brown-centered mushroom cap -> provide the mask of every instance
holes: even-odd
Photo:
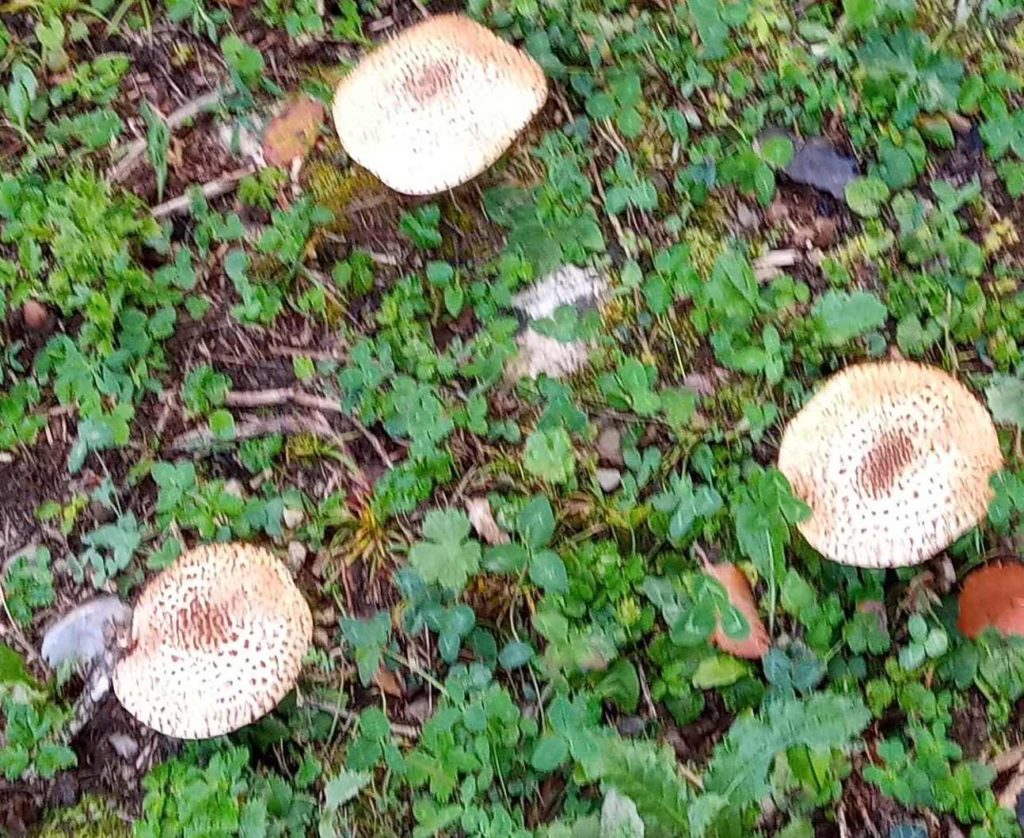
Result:
[[[905,361],[858,364],[834,375],[787,425],[779,449],[778,468],[787,476],[795,493],[811,507],[812,515],[798,526],[808,542],[824,556],[842,563],[866,567],[909,566],[929,559],[984,518],[992,492],[988,479],[1003,465],[995,427],[985,408],[962,384],[939,369]]]
[[[548,93],[544,72],[530,57],[463,15],[438,15],[412,27],[364,57],[337,88],[333,109],[335,125],[347,154],[396,191],[412,195],[435,194],[468,181],[494,163],[542,106]]]
[[[284,566],[267,550],[243,544],[205,545],[184,554],[146,586],[135,606],[129,648],[114,669],[113,690],[124,707],[141,722],[168,736],[186,739],[207,738],[224,734],[249,724],[272,710],[295,684],[312,635],[311,611]]]

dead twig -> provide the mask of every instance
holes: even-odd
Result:
[[[278,388],[258,391],[235,391],[228,394],[225,401],[227,406],[248,408],[276,406],[287,404],[341,415],[365,438],[386,466],[390,469],[394,466],[392,459],[378,439],[360,422],[344,410],[340,403],[329,398],[313,395],[294,388]]]
[[[216,89],[200,96],[186,103],[171,113],[165,120],[168,129],[172,131],[197,116],[204,111],[214,108],[219,104],[224,94],[223,89]],[[146,139],[139,139],[125,146],[122,158],[107,172],[107,177],[112,183],[124,179],[141,159],[147,147]]]
[[[326,421],[318,422],[307,416],[285,415],[243,422],[236,425],[231,442],[275,434],[294,435],[309,433],[335,438],[335,434]],[[209,428],[201,428],[178,435],[168,446],[168,451],[173,453],[196,452],[212,448],[220,442]]]
[[[254,171],[254,166],[248,166],[233,171],[203,185],[200,190],[205,198],[212,199],[227,194],[235,189],[238,182]],[[187,211],[191,205],[192,197],[190,192],[176,197],[158,205],[151,209],[151,215],[158,219]]]

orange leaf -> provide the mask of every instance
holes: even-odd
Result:
[[[400,680],[394,673],[382,665],[378,670],[374,677],[374,683],[380,690],[386,694],[400,699],[404,694],[404,690]]]
[[[711,638],[711,642],[723,651],[741,658],[760,659],[769,650],[771,643],[766,629],[758,613],[752,590],[746,576],[736,565],[729,563],[706,566],[705,573],[715,579],[724,587],[730,602],[744,617],[750,626],[749,634],[745,639],[737,640],[730,637],[723,631],[720,620]]]
[[[959,602],[958,628],[968,638],[976,638],[987,628],[991,627],[1006,635],[1024,635],[1024,565],[1015,562],[1009,563],[993,562],[971,573],[965,580]]]
[[[324,118],[324,107],[318,102],[308,98],[301,98],[294,101],[280,114],[269,122],[264,133],[263,151],[266,162],[272,166],[282,166],[290,164],[295,157],[304,157],[316,141],[320,126]]]

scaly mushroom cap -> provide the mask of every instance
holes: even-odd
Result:
[[[995,427],[984,406],[961,384],[942,370],[906,361],[857,364],[833,376],[787,425],[780,447],[777,466],[788,478],[796,495],[809,505],[813,514],[798,526],[808,542],[824,556],[845,564],[874,568],[911,565],[928,560],[984,518],[992,492],[988,478],[1003,465]]]
[[[441,192],[470,180],[494,163],[542,106],[547,96],[547,83],[541,67],[527,55],[463,15],[438,15],[410,28],[366,56],[337,87],[333,108],[336,129],[348,154],[394,190],[411,195],[426,195]]]
[[[311,611],[284,566],[267,550],[243,544],[205,545],[184,554],[146,586],[135,606],[129,648],[115,666],[113,690],[124,707],[141,722],[168,736],[187,740],[219,736],[249,724],[272,710],[294,685],[313,634]]]

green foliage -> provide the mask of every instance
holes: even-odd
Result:
[[[464,513],[452,510],[432,510],[426,516],[423,527],[424,541],[414,545],[409,554],[410,564],[428,584],[437,583],[446,588],[457,591],[465,587],[467,581],[479,568],[481,549],[477,542],[468,538],[470,531],[470,522]]]
[[[55,596],[50,551],[44,546],[16,558],[10,563],[2,577],[3,589],[2,595],[9,613],[14,620],[23,626],[28,624],[37,610],[48,607],[54,603]]]
[[[864,728],[870,719],[869,711],[858,698],[829,693],[814,694],[805,700],[789,699],[770,703],[761,717],[751,715],[739,718],[732,726],[721,749],[717,751],[708,769],[706,788],[738,804],[754,803],[770,791],[769,771],[776,754],[802,746],[814,750],[845,749]]]
[[[139,838],[169,838],[176,835],[185,838],[245,835],[304,836],[316,811],[314,801],[307,795],[295,792],[276,775],[260,776],[248,769],[251,754],[243,747],[231,747],[214,752],[205,760],[197,748],[192,748],[183,756],[157,766],[144,780],[143,816],[135,823],[134,834]]]

